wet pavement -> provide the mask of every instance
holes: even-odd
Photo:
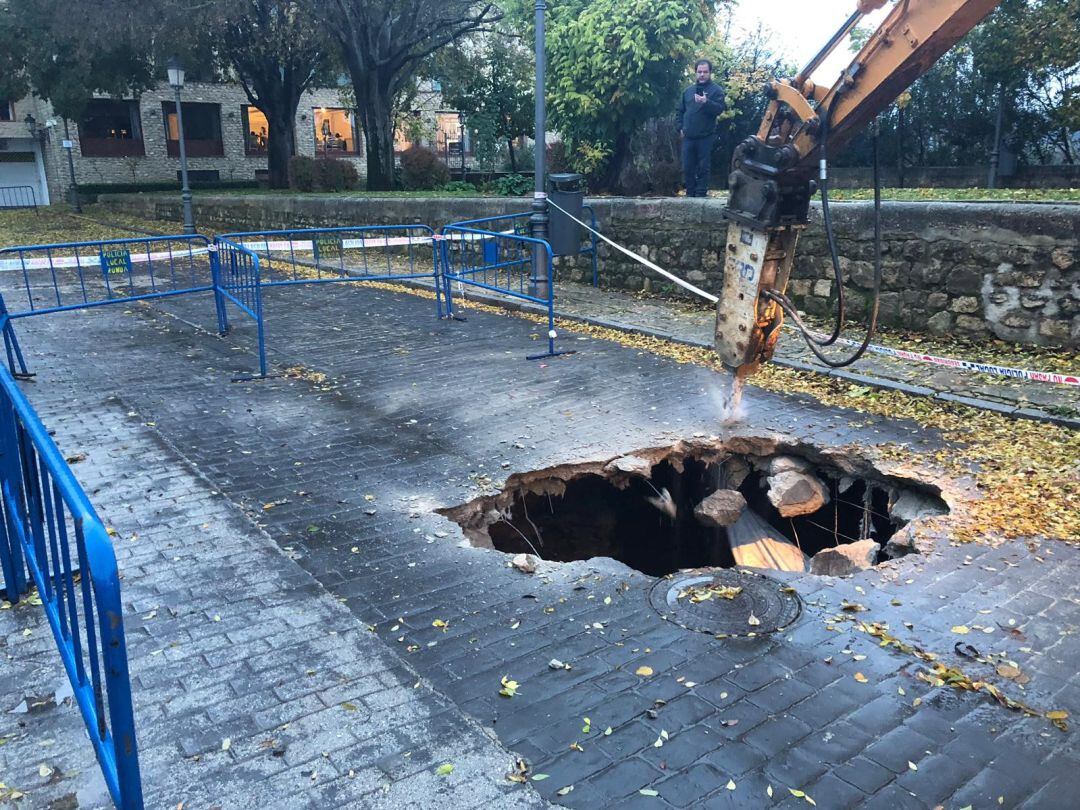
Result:
[[[517,572],[502,553],[469,547],[457,526],[432,511],[467,501],[511,473],[618,455],[719,430],[719,375],[614,344],[564,333],[577,354],[536,363],[523,360],[543,337],[538,326],[512,317],[472,312],[467,323],[437,322],[429,300],[379,290],[334,285],[271,290],[265,296],[271,363],[284,376],[242,384],[229,380],[254,367],[253,330],[238,318],[228,339],[212,336],[213,302],[206,296],[23,321],[18,332],[37,378],[25,390],[66,453],[88,453],[74,470],[117,533],[148,806],[488,806],[549,801],[568,806],[804,806],[807,796],[822,807],[1054,807],[1080,787],[1075,735],[974,692],[926,681],[932,655],[963,672],[948,679],[963,686],[986,680],[1035,710],[1079,712],[1080,551],[1054,541],[955,547],[942,540],[931,555],[911,555],[848,580],[787,576],[804,603],[798,620],[777,634],[719,639],[666,622],[648,602],[655,580],[608,559],[543,565],[534,576]],[[74,709],[4,716],[3,781],[39,798],[69,795],[96,770]],[[750,387],[753,432],[828,447],[906,442],[934,449],[942,440],[916,424],[877,419]],[[6,711],[62,678],[39,608],[0,612],[0,636],[10,661],[0,679]],[[524,787],[504,779],[514,755],[543,777]],[[36,776],[42,738],[58,741],[48,760],[61,780]],[[995,671],[1005,659],[1031,680],[1023,686]],[[520,684],[514,697],[500,695],[503,678]],[[433,769],[450,760],[455,773],[437,778]]]

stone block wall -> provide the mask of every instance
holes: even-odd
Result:
[[[995,337],[1014,342],[1080,348],[1080,205],[925,203],[883,204],[883,290],[880,315],[884,324],[974,338]],[[196,221],[209,228],[250,230],[319,225],[424,223],[437,228],[452,221],[529,210],[527,199],[373,198],[267,195],[197,195]],[[721,217],[723,201],[715,199],[642,199],[608,198],[592,201],[605,235],[707,290],[721,288],[727,227]],[[852,317],[865,315],[865,296],[873,281],[873,221],[871,203],[833,203],[833,217],[845,287],[848,291]],[[808,313],[827,315],[837,294],[818,207],[813,208],[811,223],[800,242],[790,290],[797,305]],[[650,287],[653,291],[682,296],[681,290],[620,253],[601,244],[601,282],[604,286],[637,291]],[[104,195],[105,206],[137,215],[180,220],[179,198],[158,195]],[[560,261],[564,273],[585,281],[591,269],[585,257]]]

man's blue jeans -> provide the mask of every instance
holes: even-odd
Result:
[[[710,173],[711,153],[717,136],[713,135],[699,138],[692,138],[684,137],[682,143],[682,158],[685,184],[687,196],[692,197],[706,197],[707,193]]]

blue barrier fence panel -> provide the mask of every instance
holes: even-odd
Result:
[[[226,302],[231,302],[243,312],[255,320],[257,329],[257,347],[260,376],[265,377],[267,372],[264,317],[261,290],[262,286],[261,263],[259,257],[252,251],[230,240],[218,237],[212,249],[213,260],[213,284],[220,330],[223,334],[229,330]]]
[[[163,297],[212,289],[211,244],[207,237],[195,234],[11,247],[0,250],[0,291],[5,297],[11,318]]]
[[[348,227],[295,229],[224,234],[219,239],[228,240],[258,254],[262,261],[263,275],[262,286],[339,282],[388,282],[431,279],[436,295],[437,316],[442,316],[439,257],[435,230],[423,224]]]
[[[0,563],[6,599],[14,603],[28,593],[32,582],[39,596],[113,801],[121,810],[139,810],[143,804],[117,564],[107,531],[38,417],[7,370],[0,366],[0,506],[4,515],[0,529]]]
[[[443,227],[441,235],[444,294],[448,313],[453,314],[452,283],[456,282],[540,305],[546,309],[548,324],[548,353],[528,356],[533,359],[564,354],[555,350],[553,263],[551,246],[545,241],[507,231],[494,231],[454,224]],[[541,272],[546,274],[547,297],[539,297],[538,282],[544,279],[535,275],[535,254],[539,249]],[[478,221],[480,225],[509,218],[497,217]]]

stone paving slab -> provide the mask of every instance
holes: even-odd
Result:
[[[365,712],[398,712],[414,671],[429,689],[420,705],[429,721],[465,733],[476,721],[548,779],[532,783],[545,798],[569,806],[805,806],[789,789],[803,790],[821,806],[1048,806],[1080,787],[1076,736],[970,693],[929,685],[915,676],[927,666],[834,618],[844,599],[866,606],[860,617],[888,623],[893,633],[1041,708],[1080,712],[1077,629],[1080,624],[1080,551],[1062,544],[951,547],[943,541],[929,557],[911,556],[847,581],[804,576],[790,580],[805,602],[801,619],[780,634],[729,640],[686,631],[661,619],[647,604],[653,578],[606,560],[544,565],[536,577],[515,572],[501,553],[468,547],[456,526],[432,512],[475,496],[477,478],[608,456],[717,429],[716,374],[600,341],[563,335],[580,353],[541,363],[526,363],[537,328],[516,318],[472,312],[466,324],[434,321],[428,300],[376,290],[338,287],[276,289],[265,296],[273,365],[321,372],[236,385],[229,378],[253,365],[251,329],[242,324],[225,341],[212,337],[211,303],[193,299],[20,324],[20,336],[40,377],[29,393],[49,424],[66,414],[93,423],[114,408],[152,437],[199,474],[341,603],[341,637],[381,641],[385,670],[356,669],[352,698],[332,678],[360,655],[349,647],[317,647],[312,688],[294,692],[300,664],[277,653],[275,637],[316,644],[261,594],[256,627],[230,627],[228,642],[253,645],[250,657],[208,648],[199,653],[228,676],[242,753],[291,718],[259,703],[264,698],[318,718],[346,699]],[[755,429],[827,446],[897,442],[941,442],[919,426],[826,408],[809,398],[750,390],[746,396]],[[344,743],[321,723],[296,721],[331,785],[346,784],[350,750],[369,772],[388,749],[349,725]],[[1023,690],[954,651],[958,624],[992,628],[962,638],[981,649],[1008,652],[1033,679]],[[280,789],[310,798],[302,755],[279,763],[256,756],[259,791]],[[223,757],[197,724],[167,735],[179,762],[185,743],[213,769]],[[140,669],[147,691],[138,716],[167,715],[177,696]],[[431,769],[422,769],[401,790],[429,796]],[[206,505],[171,503],[201,526]],[[104,478],[123,458],[89,456]],[[502,676],[520,681],[518,697],[498,696]],[[200,594],[177,590],[173,597],[189,611]],[[235,551],[222,579],[244,571]],[[146,750],[168,751],[167,741],[149,735]],[[472,798],[475,781],[467,776],[456,795]],[[549,669],[553,656],[573,664],[570,672]],[[209,722],[229,707],[211,703],[204,711]],[[214,556],[195,546],[187,565]],[[478,769],[490,776],[490,790],[500,790],[498,770]],[[377,691],[371,678],[396,677]],[[190,694],[216,686],[199,679]],[[320,598],[308,590],[293,605]]]
[[[147,808],[355,807],[536,806],[543,804],[530,789],[505,782],[513,758],[372,633],[168,445],[145,418],[130,410],[119,397],[98,394],[90,379],[64,382],[46,373],[25,388],[63,449],[88,455],[73,469],[105,520],[115,528],[141,764]],[[65,676],[42,609],[25,602],[0,614],[0,644],[6,660],[0,674],[0,781],[27,794],[17,807],[108,807],[106,790],[76,707],[63,700]],[[13,712],[23,700],[50,703],[26,713]],[[446,761],[455,764],[450,776],[438,776],[433,771]]]

